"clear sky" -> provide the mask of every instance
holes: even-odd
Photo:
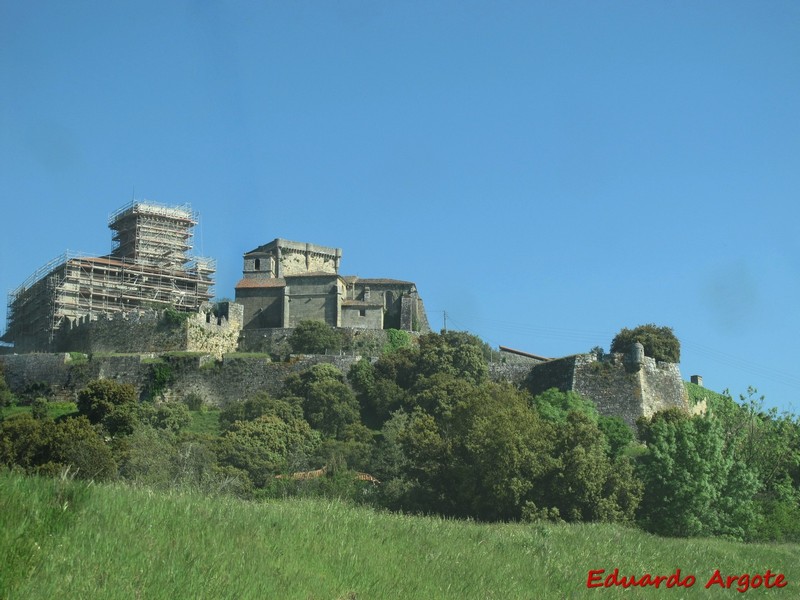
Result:
[[[169,204],[190,203],[200,214],[194,252],[218,259],[217,296],[232,297],[243,253],[277,237],[344,248],[342,273],[416,281],[436,331],[446,310],[449,327],[470,330],[490,342],[553,357],[606,348],[619,328],[647,323],[672,326],[682,342],[682,374],[702,374],[707,387],[739,394],[752,384],[767,396],[767,404],[800,413],[800,310],[800,207],[800,3],[792,1],[603,2],[405,1],[244,1],[28,2],[0,0],[0,291],[8,293],[39,267],[66,250],[105,255],[112,247],[107,215],[133,198]]]

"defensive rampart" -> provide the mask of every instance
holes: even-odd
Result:
[[[661,410],[673,407],[688,410],[688,396],[677,364],[661,362],[649,357],[642,356],[634,358],[628,355],[615,353],[599,357],[594,354],[580,354],[553,360],[533,366],[526,380],[526,386],[534,395],[553,387],[563,391],[574,391],[593,401],[602,415],[620,417],[633,428],[637,419],[642,416],[649,417]]]

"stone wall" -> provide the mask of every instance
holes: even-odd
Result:
[[[349,352],[338,355],[295,356],[285,362],[271,362],[267,356],[226,356],[220,361],[208,355],[132,355],[75,357],[65,354],[0,355],[9,387],[18,394],[37,386],[47,388],[55,399],[74,400],[77,392],[93,379],[107,378],[133,384],[144,397],[153,378],[155,364],[166,363],[172,378],[166,396],[170,399],[180,399],[191,393],[199,395],[207,404],[220,406],[232,400],[246,398],[260,391],[278,394],[286,377],[321,362],[334,364],[346,374],[352,364],[364,356],[376,357],[387,340],[387,332],[383,330],[343,330],[344,334],[351,336]],[[491,361],[488,374],[495,380],[522,383],[534,394],[554,387],[564,391],[572,390],[594,401],[602,415],[620,417],[633,428],[637,419],[671,407],[688,410],[688,396],[677,364],[657,362],[646,356],[638,363],[633,363],[621,354],[606,355],[600,360],[594,353],[567,357],[533,365],[517,362]],[[263,330],[273,348],[285,343],[292,330]],[[358,352],[359,347],[371,351]]]
[[[240,352],[258,352],[270,354],[274,356],[284,357],[293,353],[288,341],[294,329],[292,328],[269,328],[265,329],[248,329],[241,332],[239,343]],[[384,347],[388,341],[388,330],[378,329],[336,328],[342,337],[342,350],[344,354],[374,357],[380,356]],[[420,333],[408,332],[412,339],[418,337]]]
[[[673,407],[688,410],[688,398],[677,364],[658,362],[649,357],[643,357],[641,363],[633,363],[625,355],[616,353],[603,356],[601,360],[594,354],[583,354],[566,357],[534,365],[526,379],[526,386],[534,395],[551,388],[556,388],[563,391],[574,391],[591,400],[596,404],[600,414],[620,417],[633,428],[637,419],[642,416],[649,417],[658,411]]]
[[[360,356],[295,356],[289,362],[271,363],[268,358],[246,357],[227,357],[220,362],[200,356],[164,356],[156,359],[150,355],[135,355],[92,358],[84,361],[71,361],[68,354],[30,354],[14,356],[0,356],[9,386],[14,394],[22,394],[33,387],[46,390],[53,399],[74,401],[79,391],[94,379],[104,378],[134,385],[140,397],[144,398],[153,379],[154,365],[166,364],[171,377],[165,396],[168,400],[179,400],[191,393],[199,395],[207,405],[222,406],[231,401],[247,398],[261,391],[278,394],[286,377],[322,362],[332,364],[347,374],[351,365],[358,360]]]
[[[140,312],[136,311],[129,313],[117,313],[111,316],[99,315],[94,321],[86,317],[71,326],[65,323],[59,331],[55,344],[57,350],[67,352],[95,353],[99,352],[112,353],[180,351],[185,350],[186,340],[185,332],[181,325],[169,323],[162,319],[162,312],[154,310]]]
[[[163,311],[152,310],[117,313],[112,316],[101,315],[95,320],[85,318],[73,324],[65,323],[56,340],[56,350],[67,352],[98,353],[157,353],[175,351],[189,351],[207,353],[220,358],[224,353],[236,351],[243,318],[241,305],[233,303],[222,303],[217,308],[208,303],[203,303],[198,312],[188,315],[186,319],[170,320]]]
[[[192,352],[201,352],[221,359],[223,354],[234,352],[238,349],[238,341],[243,322],[243,307],[239,304],[227,302],[222,302],[216,308],[216,314],[211,304],[205,303],[201,306],[199,313],[188,319],[186,323],[186,350]]]

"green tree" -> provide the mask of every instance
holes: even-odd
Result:
[[[110,448],[85,416],[68,418],[56,424],[53,434],[50,458],[53,463],[62,466],[69,466],[72,473],[83,479],[104,480],[115,477],[117,473],[117,466]]]
[[[642,495],[642,483],[634,476],[632,464],[625,457],[613,461],[609,458],[607,441],[596,424],[587,414],[571,410],[564,421],[554,424],[553,468],[542,480],[535,496],[537,506],[555,508],[564,520],[575,522],[601,521],[608,522],[632,522]]]
[[[288,341],[294,353],[315,354],[322,354],[340,351],[342,341],[340,335],[330,326],[323,322],[317,321],[302,321],[295,328],[290,336]]]
[[[52,421],[44,421],[36,419],[29,413],[20,413],[0,421],[0,464],[10,467],[18,467],[29,471],[38,466],[50,461],[52,441],[55,425]]]
[[[176,433],[188,427],[192,423],[192,418],[189,409],[186,404],[179,402],[163,402],[152,408],[148,415],[147,422],[153,427],[159,429],[166,429]]]
[[[634,441],[634,434],[630,427],[619,417],[613,417],[599,416],[597,423],[598,427],[605,437],[608,443],[610,456],[614,459],[621,455],[624,450]]]
[[[315,365],[302,373],[293,375],[286,379],[284,385],[284,394],[302,398],[304,417],[312,427],[330,436],[341,438],[347,426],[359,421],[359,405],[355,395],[351,388],[345,384],[343,374],[333,365],[323,363]]]
[[[26,471],[54,475],[67,467],[80,478],[101,480],[115,476],[116,466],[111,451],[97,432],[85,417],[69,418],[63,421],[56,423],[51,420],[34,419],[30,413],[23,413],[0,422],[0,464],[20,468]]]
[[[639,342],[643,345],[645,355],[660,361],[675,363],[680,363],[680,344],[671,327],[660,327],[654,324],[640,325],[633,329],[623,328],[613,339],[611,345],[611,353],[627,353],[634,342]]]
[[[645,490],[639,517],[646,530],[662,535],[683,536],[722,535],[742,539],[753,524],[755,509],[753,498],[759,486],[755,472],[736,456],[733,444],[727,444],[721,423],[713,417],[701,416],[691,417],[675,408],[655,414],[650,421],[640,420],[640,437],[647,446],[647,453],[641,457],[638,468]]]
[[[412,342],[412,337],[407,331],[395,329],[386,329],[387,340],[382,349],[382,353],[385,354],[393,352],[397,350],[411,346]]]
[[[259,392],[247,400],[229,402],[220,412],[219,418],[220,428],[226,431],[234,421],[250,421],[267,414],[278,416],[285,421],[303,418],[302,399],[290,396],[279,399],[274,398],[265,392]]]
[[[136,420],[136,407],[137,401],[135,389],[132,385],[120,383],[107,379],[93,380],[82,390],[78,394],[77,408],[80,414],[86,416],[92,424],[103,423],[112,435],[119,433],[129,433]]]
[[[247,473],[255,487],[263,487],[277,474],[305,466],[308,458],[313,454],[320,442],[319,434],[311,429],[306,421],[296,420],[288,423],[273,415],[264,415],[252,421],[236,421],[220,438],[216,449],[220,465],[233,467]]]
[[[760,484],[760,488],[755,500],[761,518],[751,531],[747,539],[778,541],[800,541],[800,522],[792,517],[800,515],[800,418],[787,413],[779,414],[777,409],[765,409],[763,396],[758,396],[755,388],[748,388],[746,395],[740,395],[737,403],[728,393],[712,396],[708,408],[709,414],[719,422],[727,445],[731,447],[734,455],[756,474]]]
[[[419,351],[416,357],[415,369],[418,376],[428,376],[438,373],[448,373],[460,378],[466,379],[474,383],[480,383],[488,377],[488,368],[486,359],[484,355],[484,344],[479,338],[465,332],[451,331],[440,334],[433,333],[424,335],[419,338]]]
[[[0,362],[0,408],[10,405],[13,401],[14,397],[9,387],[5,378],[4,367],[3,363]]]
[[[416,406],[404,421],[397,414],[386,425],[403,423],[395,439],[402,451],[402,458],[394,457],[394,465],[402,465],[401,481],[405,482],[405,490],[395,502],[406,509],[490,520],[515,519],[520,517],[524,503],[530,499],[538,478],[547,470],[549,437],[547,426],[529,406],[527,397],[511,387],[488,382],[478,385],[441,373],[426,380],[422,399],[411,400]],[[428,412],[424,407],[431,408],[435,414]]]
[[[533,405],[542,417],[554,422],[565,423],[570,412],[578,412],[587,416],[592,422],[597,423],[599,417],[595,404],[590,400],[584,398],[579,394],[573,391],[562,392],[555,387],[536,395],[533,399]]]

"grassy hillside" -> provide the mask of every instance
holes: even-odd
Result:
[[[662,539],[623,527],[602,525],[490,525],[381,513],[336,502],[299,500],[255,503],[183,493],[164,494],[118,485],[102,485],[18,476],[3,471],[0,475],[0,597],[16,599],[53,598],[295,598],[299,599],[564,598],[675,598],[738,597],[735,589],[702,589],[716,567],[726,575],[771,571],[784,573],[789,583],[784,589],[753,590],[758,597],[794,598],[800,590],[800,547],[796,545],[749,545],[718,540]],[[586,589],[588,570],[616,568],[625,574],[671,574],[677,568],[698,578],[692,589]]]

